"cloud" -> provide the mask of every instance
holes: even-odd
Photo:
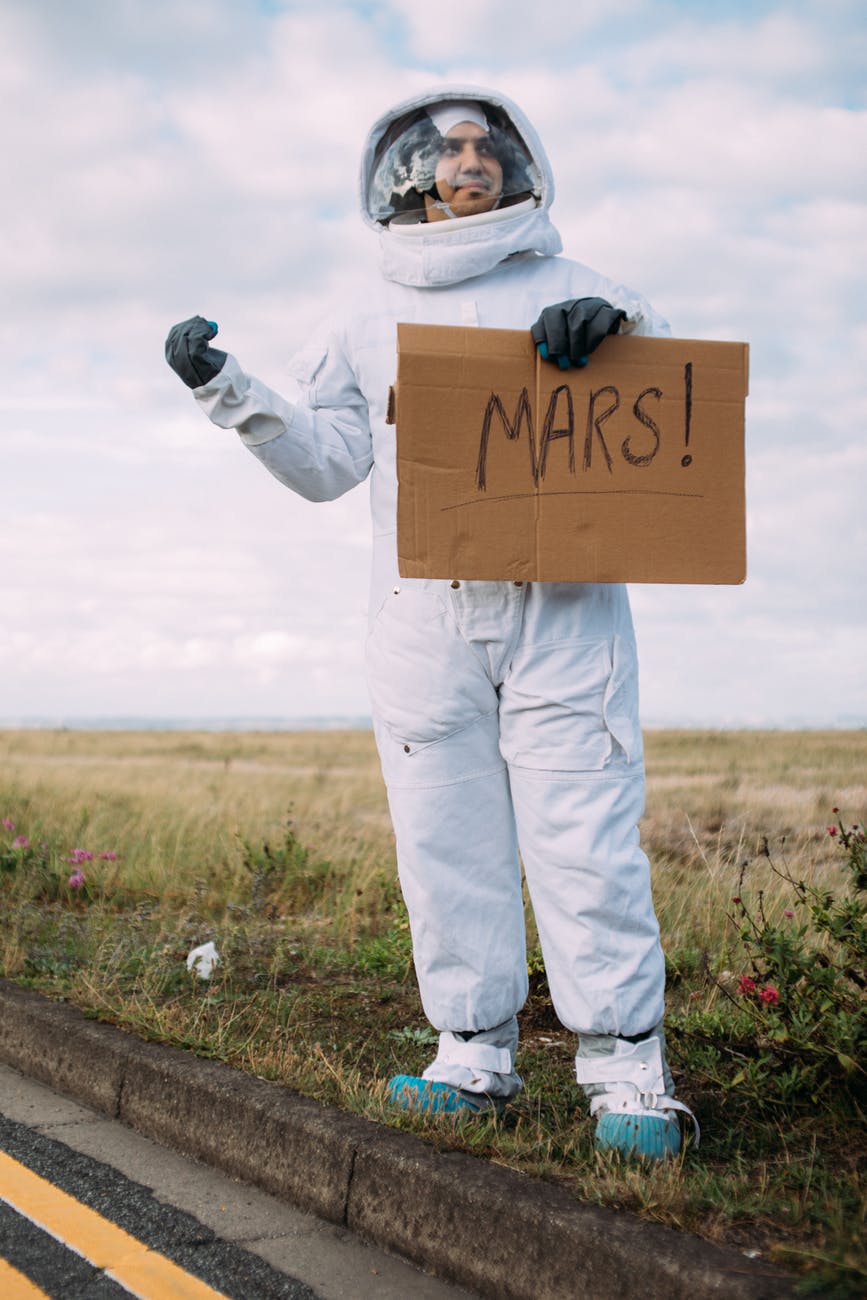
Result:
[[[714,719],[867,716],[857,650],[864,637],[863,429],[865,425],[867,180],[855,161],[867,153],[864,20],[855,2],[762,4],[721,14],[719,6],[622,0],[606,7],[558,0],[533,12],[511,0],[421,6],[402,0],[339,4],[104,0],[8,0],[1,19],[0,118],[8,192],[0,259],[6,306],[0,329],[5,366],[0,415],[9,486],[0,525],[1,715],[16,712],[188,712],[366,712],[362,657],[369,550],[366,487],[329,506],[312,506],[279,487],[229,434],[209,427],[161,356],[167,326],[197,311],[219,320],[221,341],[268,384],[284,387],[286,362],[333,300],[353,291],[376,251],[356,212],[356,164],[367,126],[386,106],[442,77],[499,86],[523,105],[544,139],[558,178],[554,213],[570,255],[646,292],[682,336],[745,339],[751,344],[751,395],[748,402],[750,579],[738,590],[636,588],[647,707],[656,718]]]
[[[400,18],[411,57],[429,65],[444,64],[452,67],[473,63],[504,63],[521,65],[526,59],[539,62],[573,44],[602,24],[618,25],[624,20],[648,10],[647,0],[610,0],[603,11],[591,0],[549,0],[544,9],[532,11],[518,0],[441,0],[436,6],[420,5],[410,0],[393,0],[388,7]]]
[[[149,519],[140,512],[130,520],[123,512],[80,499],[55,513],[15,512],[0,527],[0,600],[6,632],[0,643],[0,717],[23,713],[164,712],[247,713],[366,712],[366,698],[360,689],[368,552],[364,501],[347,498],[315,510],[291,497],[259,471],[241,501],[224,482],[216,497],[228,512],[214,517],[214,501],[201,496],[185,502],[181,491],[157,501]]]

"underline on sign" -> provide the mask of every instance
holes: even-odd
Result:
[[[511,500],[535,498],[540,501],[553,497],[567,495],[648,495],[679,498],[704,499],[704,494],[646,489],[576,489],[543,493],[529,492],[509,494],[493,497],[480,496],[474,499],[441,507],[441,513],[479,504],[494,503]]]

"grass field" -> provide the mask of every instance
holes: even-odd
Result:
[[[414,980],[407,922],[396,882],[393,840],[372,737],[368,732],[224,733],[0,731],[0,886],[2,971],[8,976],[135,1032],[181,1046],[450,1146],[561,1182],[583,1199],[624,1208],[770,1258],[804,1274],[804,1285],[826,1295],[862,1295],[867,1287],[864,1235],[865,1072],[851,1045],[863,1043],[863,965],[857,968],[852,934],[863,934],[864,914],[840,840],[867,810],[867,732],[651,732],[647,735],[648,799],[642,839],[654,866],[654,891],[667,955],[670,1053],[679,1091],[702,1119],[702,1143],[666,1168],[637,1169],[595,1152],[586,1107],[570,1072],[575,1043],[554,1018],[529,913],[531,996],[521,1016],[523,1094],[504,1118],[465,1125],[393,1115],[384,1105],[384,1082],[397,1070],[416,1072],[431,1058],[435,1037],[423,1021]],[[187,973],[186,953],[213,939],[222,960],[208,983]],[[783,993],[779,1008],[745,1001],[739,980],[752,973]]]

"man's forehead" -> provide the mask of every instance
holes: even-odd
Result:
[[[488,131],[488,118],[481,104],[465,101],[446,101],[448,102],[427,106],[428,115],[441,135],[445,136],[457,125],[463,123],[474,123],[484,131]]]
[[[489,128],[484,128],[473,122],[468,121],[458,123],[449,129],[446,133],[445,138],[450,140],[471,139],[476,139],[489,134]]]

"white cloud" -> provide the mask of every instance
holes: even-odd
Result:
[[[741,14],[730,16],[720,5],[672,6],[668,19],[653,33],[644,33],[639,45],[628,41],[619,64],[624,75],[638,83],[667,81],[674,77],[700,81],[723,73],[734,83],[792,88],[809,93],[814,78],[826,78],[833,67],[839,74],[841,60],[863,46],[864,34],[856,4],[849,3],[852,21],[835,23],[827,5],[814,3],[778,7],[763,15],[757,5],[752,22]]]
[[[519,0],[441,0],[435,5],[420,5],[411,0],[392,0],[387,7],[400,17],[411,56],[421,63],[458,71],[470,68],[507,68],[511,75],[529,65],[538,67],[582,55],[587,47],[612,42],[616,53],[630,47],[630,33],[636,24],[642,29],[653,21],[658,7],[649,0],[610,0],[604,7],[592,0],[549,0],[545,6],[530,8]],[[495,78],[480,79],[481,84],[490,85]]]
[[[209,427],[161,356],[169,324],[199,310],[220,320],[220,340],[268,383],[283,386],[285,363],[333,298],[350,290],[375,250],[355,211],[356,160],[368,124],[385,106],[442,77],[498,85],[522,104],[546,141],[558,183],[555,217],[571,255],[644,290],[682,335],[748,339],[752,357],[749,405],[750,578],[742,590],[637,588],[648,714],[705,720],[786,719],[796,705],[813,720],[867,712],[857,667],[864,630],[863,432],[867,415],[867,317],[865,313],[867,108],[862,87],[866,28],[855,3],[761,5],[753,18],[709,6],[627,0],[606,7],[556,0],[538,11],[507,1],[347,4],[102,0],[7,0],[0,23],[0,123],[8,191],[0,264],[6,307],[0,329],[5,366],[0,415],[8,487],[0,529],[0,716],[24,712],[366,712],[362,657],[369,545],[365,488],[330,506],[312,506],[282,489],[226,434]]]

